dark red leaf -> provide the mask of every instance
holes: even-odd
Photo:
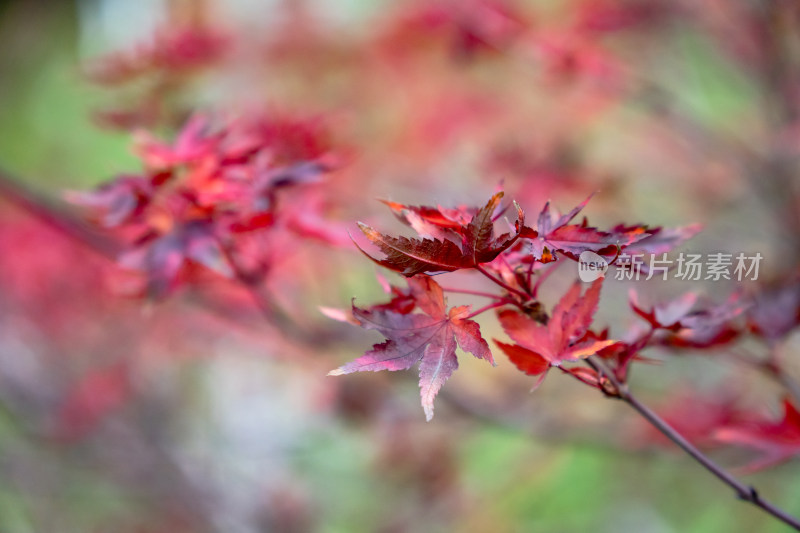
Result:
[[[375,345],[361,357],[334,370],[328,375],[340,375],[360,371],[403,370],[420,363],[420,384],[422,404],[429,421],[433,416],[433,401],[442,385],[458,367],[456,346],[494,364],[488,345],[481,335],[478,324],[466,318],[471,310],[469,306],[454,307],[447,311],[442,289],[430,276],[417,276],[408,280],[409,289],[422,313],[405,314],[377,307],[363,309],[353,306],[353,317],[364,329],[376,329],[386,337],[387,341]]]
[[[568,224],[588,203],[590,196],[568,213],[560,216],[551,212],[549,202],[546,203],[538,218],[536,231],[528,228],[523,232],[523,236],[528,239],[531,247],[531,252],[536,259],[542,262],[549,262],[556,259],[558,253],[562,253],[575,260],[584,250],[602,254],[614,253],[618,250],[648,236],[641,227],[627,228],[618,231],[606,232],[590,227],[585,224]]]
[[[591,285],[584,296],[580,296],[581,286],[577,282],[555,307],[547,325],[540,324],[523,314],[512,310],[504,310],[499,313],[499,320],[506,333],[520,346],[536,354],[553,365],[559,365],[565,361],[572,361],[588,357],[617,342],[609,339],[603,340],[586,336],[598,304],[602,277]]]
[[[443,235],[442,239],[432,238],[417,239],[404,237],[394,237],[383,234],[360,222],[359,227],[368,239],[385,253],[387,257],[381,261],[360,250],[368,257],[380,265],[410,277],[422,273],[448,272],[466,268],[472,268],[495,259],[498,255],[513,244],[524,226],[524,212],[517,206],[516,234],[504,234],[497,238],[494,237],[493,215],[499,206],[503,193],[496,193],[485,206],[477,211],[468,224],[453,228],[433,225],[440,229],[445,229],[460,237],[460,246],[453,240],[448,239],[449,235]],[[422,229],[429,234],[433,232],[428,229]],[[410,220],[406,212],[406,221]]]

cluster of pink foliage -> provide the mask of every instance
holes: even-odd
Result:
[[[247,283],[260,283],[269,271],[274,245],[286,231],[299,238],[314,238],[338,245],[342,238],[323,219],[325,204],[313,187],[336,165],[326,134],[317,120],[264,116],[215,122],[208,117],[196,115],[183,126],[174,143],[167,145],[142,132],[136,146],[145,168],[144,174],[120,176],[93,192],[72,194],[70,199],[91,209],[95,221],[101,226],[115,231],[128,242],[120,261],[122,265],[143,274],[140,292],[159,297],[176,287],[179,279],[190,273],[192,265],[202,265],[228,278],[240,278]],[[291,191],[290,198],[284,198],[284,190]]]

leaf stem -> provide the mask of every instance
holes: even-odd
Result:
[[[504,297],[502,296],[486,292],[464,289],[445,287],[441,288],[446,292],[470,295],[488,298],[496,300],[504,299]]]
[[[466,319],[470,319],[489,310],[506,305],[511,302],[505,301],[498,301],[489,304],[471,313],[464,318]]]
[[[755,487],[744,484],[702,452],[648,407],[640,402],[633,394],[625,383],[620,382],[608,368],[596,358],[591,357],[586,360],[588,364],[600,374],[604,376],[613,387],[613,392],[605,389],[608,396],[622,400],[635,410],[652,425],[706,469],[721,481],[733,489],[739,499],[751,503],[796,530],[800,532],[800,520],[784,511],[775,505],[761,497]]]
[[[507,284],[499,278],[490,273],[479,264],[475,266],[476,270],[477,270],[486,277],[507,291],[520,297],[525,301],[530,300],[530,296],[522,291],[511,286]]]
[[[571,372],[558,364],[557,368],[563,373],[579,381],[580,382],[593,388],[597,388],[598,384],[594,383],[579,375]]]

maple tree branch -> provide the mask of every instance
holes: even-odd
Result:
[[[225,258],[231,267],[234,277],[248,292],[251,296],[251,298],[264,316],[269,320],[274,320],[279,311],[271,300],[261,291],[259,285],[254,279],[252,275],[248,274],[237,260],[232,250],[227,246],[221,246]]]
[[[18,179],[0,168],[0,196],[38,219],[51,228],[85,245],[104,256],[115,259],[120,250],[117,243],[92,230],[80,219],[65,209],[59,207],[39,193],[35,192]]]
[[[233,251],[227,246],[222,246],[223,254],[230,265],[235,278],[247,291],[263,316],[269,321],[273,322],[287,332],[296,333],[297,338],[304,338],[303,332],[295,331],[297,329],[292,319],[279,307],[274,303],[273,299],[267,296],[262,289],[260,284],[252,275],[247,272],[237,260]]]
[[[234,252],[227,246],[221,246],[223,254],[230,265],[235,279],[248,293],[261,315],[270,325],[274,327],[287,339],[302,346],[315,347],[321,344],[325,344],[340,338],[335,329],[300,324],[265,292],[263,284],[245,270],[236,258]]]
[[[608,380],[613,387],[611,391],[603,389],[607,396],[622,400],[635,410],[652,425],[717,478],[734,490],[738,498],[754,505],[800,532],[800,519],[789,514],[770,502],[761,497],[757,490],[752,486],[744,484],[702,452],[652,410],[638,400],[629,389],[627,384],[619,381],[614,374],[602,363],[594,357],[590,357],[586,361],[592,368]]]

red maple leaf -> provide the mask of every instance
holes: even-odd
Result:
[[[457,208],[445,208],[441,206],[434,207],[430,206],[412,206],[386,200],[380,200],[390,208],[398,219],[403,223],[414,229],[420,237],[445,241],[449,240],[459,245],[461,241],[460,230],[467,225],[476,213],[478,209],[471,209],[465,206],[461,206]]]
[[[408,280],[409,289],[422,313],[402,313],[379,306],[363,309],[353,306],[352,313],[355,320],[365,329],[376,329],[386,337],[386,341],[375,345],[361,357],[330,372],[329,375],[340,375],[360,371],[405,370],[419,362],[420,368],[421,402],[428,420],[432,419],[434,412],[433,401],[443,384],[458,367],[456,352],[457,345],[478,358],[495,363],[486,341],[481,336],[479,325],[468,318],[471,306],[459,306],[447,310],[442,288],[429,276],[417,276]]]
[[[581,224],[568,224],[587,204],[591,198],[591,195],[565,215],[559,215],[550,211],[550,202],[546,203],[539,215],[536,230],[529,228],[524,228],[521,236],[530,242],[531,252],[536,259],[543,262],[548,262],[556,259],[556,252],[562,253],[575,260],[584,250],[602,254],[610,254],[648,236],[643,226],[635,226],[622,229],[618,227],[610,232],[605,232],[593,227],[589,227],[585,221]]]
[[[583,359],[617,342],[587,335],[591,323],[598,304],[602,282],[602,278],[594,282],[582,297],[580,283],[575,283],[554,308],[551,316],[546,325],[541,324],[523,314],[513,310],[504,310],[499,313],[499,320],[505,331],[518,346],[497,343],[500,347],[517,367],[527,374],[540,376],[540,382],[550,366],[559,366],[562,362]]]
[[[693,297],[688,296],[666,305],[658,306],[648,313],[653,316],[649,321],[656,327],[662,327],[662,334],[657,339],[658,343],[677,348],[708,348],[728,343],[740,335],[741,329],[734,321],[748,308],[749,304],[743,302],[739,294],[733,293],[725,302],[692,311],[687,306]],[[633,307],[637,314],[647,319],[648,312]],[[658,320],[673,323],[659,325]],[[662,314],[659,320],[659,308]]]
[[[676,331],[681,329],[681,320],[687,317],[697,301],[697,294],[688,292],[670,301],[656,304],[651,309],[647,310],[639,303],[637,294],[632,288],[629,294],[629,304],[634,312],[645,320],[655,329],[661,328]]]
[[[391,236],[383,234],[364,224],[359,223],[360,228],[367,238],[387,255],[386,259],[380,260],[374,258],[359,248],[365,255],[378,264],[409,277],[421,273],[448,272],[466,268],[473,268],[493,260],[503,251],[512,245],[519,236],[524,223],[524,212],[517,206],[516,234],[506,233],[498,237],[494,236],[494,221],[493,216],[499,205],[504,193],[500,192],[494,195],[485,206],[478,210],[467,224],[452,225],[453,220],[440,211],[441,217],[434,216],[426,207],[407,211],[421,217],[424,212],[429,224],[435,227],[453,231],[454,238],[425,238],[421,239]]]
[[[734,425],[741,421],[741,415],[734,407],[735,398],[733,388],[713,390],[702,396],[688,389],[679,388],[671,391],[660,403],[655,410],[669,425],[690,442],[702,448],[720,447],[721,442],[714,438],[714,429]],[[632,437],[629,441],[635,446],[655,445],[671,447],[675,445],[657,429],[642,419],[637,419]]]

